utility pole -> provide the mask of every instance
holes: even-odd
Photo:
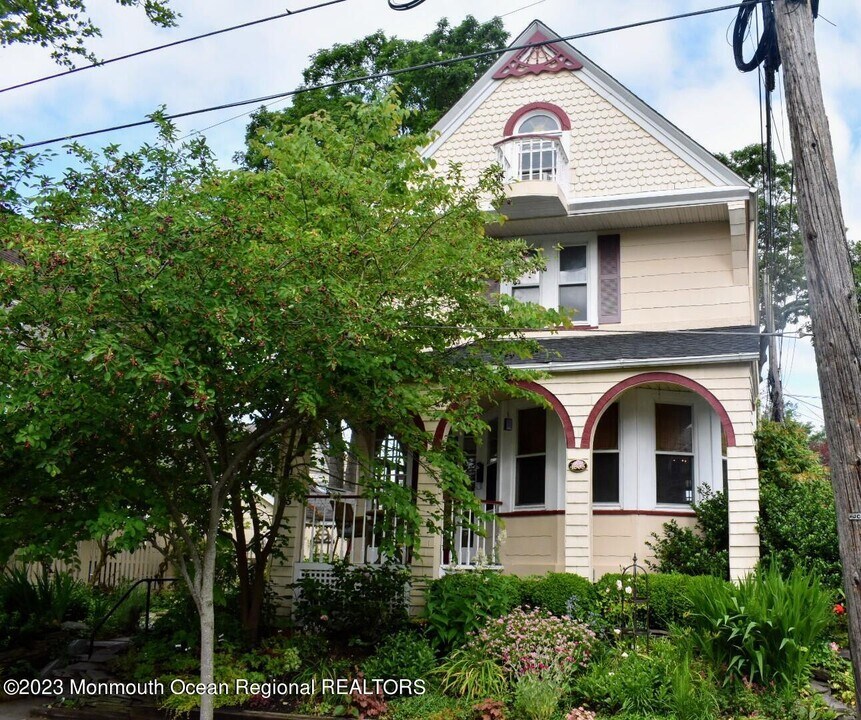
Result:
[[[810,308],[826,432],[831,450],[831,478],[836,500],[838,533],[849,619],[849,634],[858,703],[861,708],[861,356],[861,327],[839,194],[830,132],[822,98],[819,70],[814,41],[813,12],[808,0],[775,0],[774,5],[778,41],[784,69],[784,85],[798,187],[799,219],[809,291]]]

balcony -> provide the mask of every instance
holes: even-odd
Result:
[[[567,191],[570,183],[569,160],[561,137],[557,134],[532,134],[512,136],[496,144],[498,161],[503,170],[506,202],[500,211],[511,219],[520,219],[530,217],[548,217],[566,215],[568,206]]]

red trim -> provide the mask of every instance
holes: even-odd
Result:
[[[548,43],[534,48],[524,48],[516,54],[495,73],[492,78],[499,80],[509,77],[517,77],[529,74],[539,74],[543,72],[558,72],[564,70],[580,70],[583,66],[564,46],[557,43]],[[528,57],[534,50],[540,48],[552,57],[543,63],[524,63],[524,58]],[[545,43],[550,39],[537,30],[525,45]]]
[[[689,378],[675,373],[661,372],[649,372],[636,375],[618,383],[604,393],[595,405],[589,415],[584,426],[581,438],[581,448],[586,449],[590,448],[593,430],[605,408],[619,395],[626,390],[639,385],[656,382],[670,383],[684,387],[696,393],[705,399],[711,406],[719,418],[726,437],[727,445],[732,447],[736,446],[736,440],[733,425],[725,408],[712,392],[699,383]]]
[[[576,439],[570,416],[562,403],[551,391],[532,381],[517,381],[515,385],[540,395],[547,400],[561,421],[566,439],[566,448],[576,449]],[[440,447],[449,422],[443,417],[438,424],[434,436],[434,448]]]
[[[556,116],[559,121],[562,130],[566,131],[571,129],[570,119],[563,109],[558,106],[551,103],[543,102],[533,102],[522,107],[513,113],[505,124],[504,131],[504,137],[508,137],[514,135],[514,129],[518,121],[525,115],[530,112],[537,110],[544,110],[549,112]]]
[[[572,422],[570,416],[562,403],[551,391],[535,382],[529,381],[517,381],[515,384],[520,387],[538,394],[545,398],[549,403],[561,421],[565,433],[566,447],[570,449],[576,448],[576,440]]]
[[[696,517],[695,511],[685,511],[681,510],[677,511],[667,510],[632,510],[610,509],[592,509],[592,515],[608,515],[617,516],[640,515],[651,516],[674,517]]]
[[[553,516],[565,515],[565,510],[523,510],[521,511],[513,511],[498,513],[495,516],[504,518],[515,517]]]

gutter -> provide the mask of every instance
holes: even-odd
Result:
[[[585,370],[596,370],[641,367],[651,367],[695,364],[699,365],[759,361],[759,352],[699,356],[691,356],[660,358],[627,358],[599,361],[527,363],[519,363],[508,366],[523,370],[541,370],[552,373]]]

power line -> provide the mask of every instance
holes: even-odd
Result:
[[[177,113],[162,115],[162,119],[173,120],[210,112],[255,104],[259,104],[312,91],[328,89],[356,83],[378,80],[388,77],[395,77],[405,73],[452,65],[462,62],[498,55],[508,52],[535,48],[560,42],[566,42],[659,23],[731,10],[737,10],[740,4],[730,4],[697,11],[694,11],[564,36],[555,39],[494,49],[387,71],[314,85],[274,94]],[[147,119],[113,126],[97,130],[75,133],[46,140],[18,145],[22,150],[100,134],[150,125],[155,122],[151,116]],[[762,3],[768,0],[746,0],[746,2]],[[334,2],[342,2],[345,0],[330,0]]]
[[[29,86],[114,63],[180,45],[268,22],[345,2],[347,0],[327,0],[327,1],[293,11],[288,10],[283,13],[251,21],[171,42],[126,54],[52,74],[6,87],[0,89],[0,93]]]

